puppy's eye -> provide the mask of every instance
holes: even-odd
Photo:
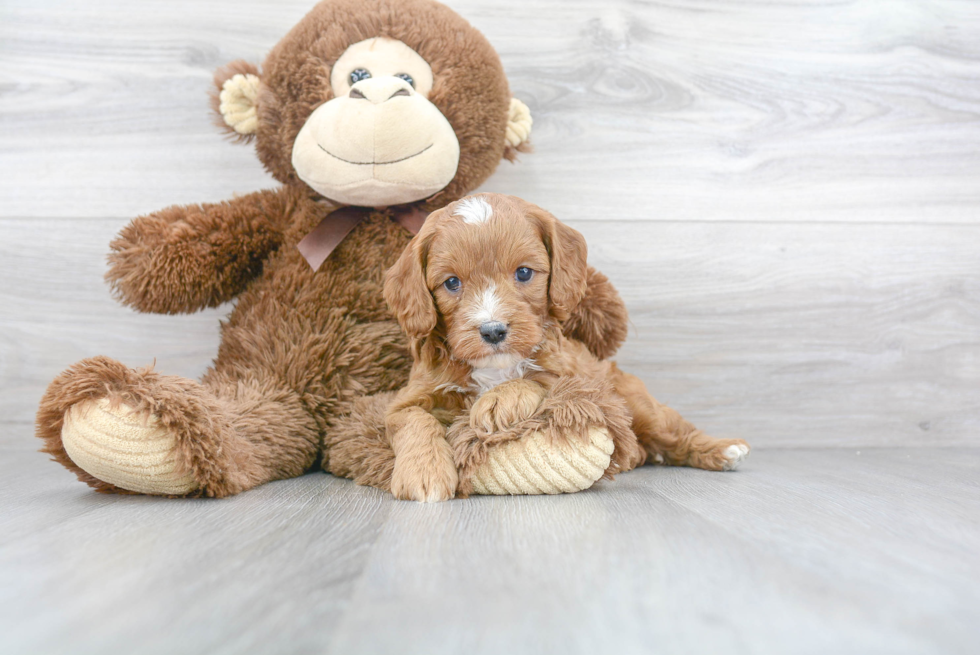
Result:
[[[371,78],[371,73],[367,69],[359,68],[352,71],[349,75],[349,81],[351,85],[363,80]]]
[[[460,280],[456,277],[450,277],[444,282],[444,286],[449,292],[454,293],[460,290],[461,284]]]
[[[405,73],[400,73],[394,76],[406,81],[412,88],[415,88],[415,83],[413,78],[409,74]]]
[[[515,273],[515,277],[517,281],[522,282],[527,282],[533,277],[534,271],[527,267],[522,266],[517,269]]]

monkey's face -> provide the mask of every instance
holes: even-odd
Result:
[[[456,175],[460,154],[459,142],[449,121],[428,98],[434,83],[432,68],[421,56],[401,41],[378,36],[359,42],[347,48],[333,66],[330,76],[332,99],[318,107],[308,118],[296,138],[292,150],[292,164],[298,176],[320,194],[346,204],[369,206],[386,206],[412,202],[429,197],[445,187]]]
[[[528,108],[512,96],[499,58],[485,38],[451,9],[432,0],[321,0],[271,51],[261,69],[240,60],[220,69],[215,77],[217,92],[213,105],[227,130],[241,140],[256,139],[256,151],[265,168],[281,183],[305,187],[327,199],[344,204],[379,207],[412,203],[424,211],[433,211],[477,188],[493,171],[502,158],[513,159],[517,152],[525,149],[532,122]]]

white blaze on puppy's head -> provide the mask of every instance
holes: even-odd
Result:
[[[465,223],[470,224],[480,224],[484,223],[492,217],[493,213],[492,208],[488,202],[479,196],[475,196],[461,200],[455,210],[454,215],[462,218]]]

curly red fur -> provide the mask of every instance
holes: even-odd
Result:
[[[414,363],[408,385],[398,393],[387,412],[389,427],[402,413],[446,411],[455,418],[445,437],[452,446],[459,475],[459,495],[471,493],[470,477],[486,460],[490,447],[545,429],[553,439],[587,438],[589,427],[606,427],[616,445],[607,475],[642,464],[645,456],[630,428],[631,419],[625,399],[614,391],[609,363],[600,361],[579,342],[568,340],[555,322],[567,318],[587,293],[589,276],[584,238],[545,211],[518,198],[486,193],[464,202],[455,203],[433,215],[386,276],[385,295],[402,325],[415,340]],[[494,388],[484,389],[478,362],[502,356],[531,363]],[[481,331],[488,320],[507,326],[504,342],[490,344]],[[389,428],[387,438],[395,448],[406,436]],[[527,280],[515,280],[515,269],[528,271]],[[449,278],[457,280],[455,291],[442,283]],[[541,389],[540,401],[526,402]]]
[[[589,276],[584,238],[544,210],[517,198],[495,194],[483,194],[450,205],[433,215],[386,277],[385,293],[401,322],[411,327],[414,361],[408,385],[397,394],[387,411],[387,437],[397,455],[402,440],[446,438],[453,449],[459,480],[457,495],[472,493],[471,476],[486,461],[490,448],[544,429],[553,440],[587,438],[589,427],[606,427],[615,445],[607,476],[641,465],[649,455],[667,463],[721,470],[731,461],[726,448],[742,441],[713,439],[649,396],[642,382],[595,356],[583,343],[567,338],[555,321],[567,317],[585,295]],[[447,412],[455,418],[447,432],[434,421],[422,436],[391,427],[415,420],[419,412]],[[488,325],[499,326],[503,337],[483,332]],[[419,476],[431,473],[421,466]],[[432,316],[421,323],[417,316]]]

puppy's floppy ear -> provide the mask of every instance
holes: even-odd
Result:
[[[428,248],[433,236],[432,227],[437,211],[427,219],[421,231],[416,235],[405,249],[393,267],[386,272],[383,294],[388,305],[402,328],[410,338],[419,338],[427,336],[437,325],[437,313],[433,297],[428,288],[425,277],[425,270]]]
[[[584,238],[579,232],[557,220],[552,214],[536,206],[528,204],[528,214],[538,225],[544,243],[548,251],[551,263],[549,286],[550,312],[559,321],[565,321],[585,296],[587,289],[588,268],[587,263],[587,246]]]

